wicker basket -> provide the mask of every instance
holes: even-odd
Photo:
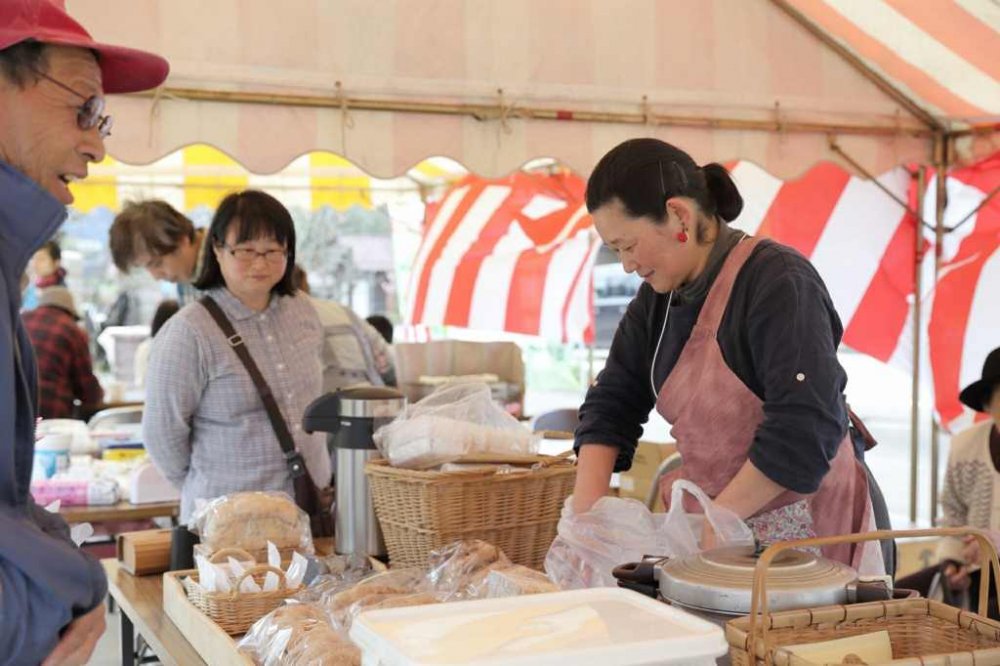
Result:
[[[244,634],[254,622],[276,608],[286,599],[300,590],[301,586],[291,589],[287,588],[284,571],[271,566],[262,564],[250,567],[236,583],[231,592],[207,592],[195,584],[198,580],[198,573],[194,572],[181,580],[187,594],[189,601],[217,624],[230,635]],[[279,588],[273,591],[249,593],[239,593],[239,586],[243,579],[251,575],[260,586],[268,572],[275,572],[279,578]],[[251,558],[246,552],[235,549],[224,549],[216,553],[212,560],[231,555],[240,559],[240,555]]]
[[[733,666],[756,666],[760,664],[774,664],[778,666],[802,666],[812,663],[785,650],[784,646],[838,639],[885,630],[889,634],[893,657],[891,664],[901,666],[957,666],[966,664],[978,666],[1000,666],[1000,623],[986,618],[991,569],[999,591],[1000,583],[996,579],[1000,566],[995,548],[985,532],[967,528],[906,531],[886,531],[776,543],[766,550],[758,562],[755,570],[750,615],[729,621],[725,630]],[[906,599],[767,613],[766,568],[778,553],[788,548],[869,541],[902,537],[941,536],[958,536],[973,535],[990,561],[980,579],[979,614],[960,610],[942,603],[925,599]]]
[[[376,514],[383,532],[392,566],[426,566],[430,551],[462,539],[482,539],[500,547],[514,563],[541,570],[547,552],[556,535],[556,529],[565,499],[572,493],[576,472],[572,463],[564,458],[540,456],[541,461],[529,473],[499,474],[487,471],[442,472],[409,470],[391,467],[386,460],[376,460],[366,466]]]

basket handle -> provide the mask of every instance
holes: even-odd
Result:
[[[255,558],[247,551],[239,548],[224,548],[217,551],[210,557],[209,562],[217,564],[222,562],[226,558],[231,556],[235,558],[239,561],[247,561],[256,562]]]
[[[237,597],[240,593],[239,589],[244,579],[256,573],[273,572],[277,574],[279,578],[279,590],[286,588],[286,576],[284,572],[277,568],[266,564],[259,564],[247,569],[239,579],[237,580],[230,593],[231,598]]]
[[[770,622],[763,620],[768,614],[768,600],[766,591],[767,571],[771,563],[780,552],[791,548],[814,547],[845,543],[857,543],[899,538],[920,537],[948,537],[973,536],[979,542],[981,558],[987,558],[987,566],[983,567],[984,574],[980,575],[979,605],[978,614],[987,616],[988,592],[991,571],[998,594],[1000,594],[1000,563],[995,545],[984,530],[968,527],[909,530],[885,530],[862,533],[776,542],[768,547],[759,558],[755,568],[752,586],[748,639],[745,648],[752,664],[756,663],[758,645],[763,649],[766,664],[772,664],[771,652],[767,649],[766,638]]]

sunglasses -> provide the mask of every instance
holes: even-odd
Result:
[[[77,115],[77,125],[81,130],[86,131],[96,128],[102,140],[110,136],[113,123],[113,118],[109,115],[103,115],[106,100],[101,96],[96,95],[86,96],[43,72],[35,69],[36,74],[66,91],[84,100],[78,108]]]

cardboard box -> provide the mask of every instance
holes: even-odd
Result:
[[[517,405],[517,416],[523,403],[525,380],[524,366],[520,348],[514,342],[478,342],[451,340],[443,340],[424,343],[398,343],[394,345],[397,381],[400,389],[411,403],[423,398],[435,387],[420,384],[420,376],[450,376],[488,374],[496,375],[499,381],[493,388],[495,396],[503,403]]]
[[[631,469],[620,474],[620,497],[631,498],[645,502],[648,493],[657,471],[662,461],[676,452],[676,445],[672,443],[661,443],[640,441],[636,448]],[[658,511],[664,510],[661,500],[654,509]]]

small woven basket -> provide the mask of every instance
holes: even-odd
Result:
[[[1000,564],[995,547],[984,531],[968,528],[942,528],[929,530],[883,531],[775,543],[766,550],[757,563],[754,576],[750,615],[730,621],[725,628],[733,666],[775,665],[780,666],[805,666],[813,663],[789,652],[785,646],[839,639],[885,630],[889,634],[893,658],[888,664],[895,666],[1000,666],[1000,623],[986,618],[990,572],[1000,592]],[[989,562],[980,578],[979,614],[960,610],[939,602],[920,598],[894,600],[767,613],[767,567],[778,553],[789,548],[869,541],[902,537],[959,536],[974,535]]]
[[[286,585],[285,574],[280,569],[264,564],[250,567],[237,581],[230,592],[207,592],[197,585],[198,577],[197,571],[181,580],[187,594],[189,601],[230,635],[244,634],[254,622],[276,608],[286,599],[300,590],[301,586],[289,589]],[[273,591],[249,593],[239,592],[240,583],[250,575],[261,586],[268,571],[276,573],[279,578],[279,588]],[[217,552],[212,558],[213,562],[231,555],[238,560],[244,561],[253,559],[247,552],[237,549],[224,549]]]
[[[504,474],[481,470],[449,472],[411,470],[391,467],[386,460],[375,460],[366,466],[376,514],[385,539],[392,567],[426,566],[430,552],[459,540],[482,539],[500,547],[514,563],[540,570],[552,542],[565,500],[572,492],[576,474],[576,467],[564,457],[539,456],[538,461],[530,471]]]

